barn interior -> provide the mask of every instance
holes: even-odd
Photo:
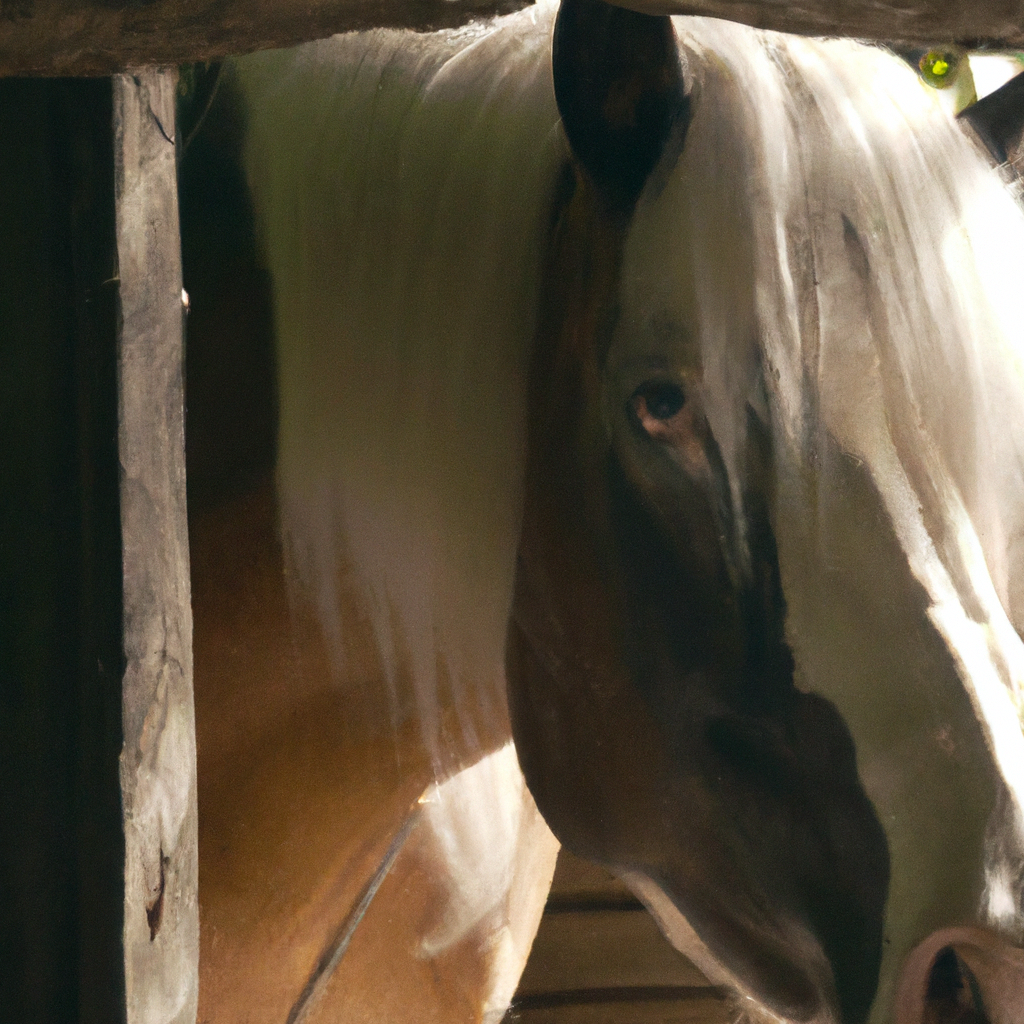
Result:
[[[670,945],[634,893],[603,869],[560,852],[535,941],[506,1013],[488,1019],[480,974],[491,952],[473,932],[431,960],[419,943],[438,926],[437,853],[422,822],[443,773],[416,729],[379,692],[385,666],[354,589],[340,594],[354,688],[338,689],[335,656],[314,602],[291,587],[275,495],[279,407],[271,283],[240,162],[243,130],[220,69],[229,56],[350,31],[396,27],[420,32],[477,23],[521,5],[435,0],[283,4],[272,11],[243,2],[70,3],[65,0],[2,0],[0,23],[0,404],[0,738],[4,809],[0,819],[0,1017],[20,1022],[229,1022],[452,1024],[501,1019],[529,1024],[716,1024],[735,1019],[734,1003]],[[806,3],[796,7],[709,0],[685,8],[783,31],[874,39],[916,55],[951,45],[1011,54],[1024,45],[1024,14],[1008,19],[999,3]],[[1013,164],[1021,130],[1002,105],[980,103],[974,131]],[[475,751],[453,744],[445,773],[502,749],[504,718],[474,720]],[[460,734],[453,688],[437,728]],[[154,722],[180,722],[163,746],[152,742]]]

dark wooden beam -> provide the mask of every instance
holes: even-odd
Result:
[[[0,0],[0,75],[107,75],[145,64],[167,66],[193,61],[208,61],[229,54],[297,43],[343,31],[382,27],[402,27],[425,30],[459,26],[474,18],[513,11],[527,5],[527,0],[272,0],[153,0],[149,3],[120,0]]]
[[[510,11],[527,5],[527,0],[267,0],[63,0],[0,0],[0,75],[104,75],[147,64],[167,66],[275,46],[289,45],[338,32],[376,27],[400,27],[424,30],[460,25],[472,19]],[[622,5],[653,12],[712,15],[770,29],[808,34],[841,35],[918,45],[958,42],[1007,48],[1024,47],[1024,0],[804,0],[798,4],[773,0],[627,0]]]
[[[857,0],[619,0],[622,6],[654,14],[689,14],[719,17],[761,28],[806,35],[841,36],[913,46],[927,46],[956,43],[972,48],[1016,49],[1024,46],[1024,0]]]

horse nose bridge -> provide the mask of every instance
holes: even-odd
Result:
[[[703,427],[701,440],[710,472],[711,503],[719,530],[723,554],[727,561],[733,586],[739,592],[753,584],[757,572],[757,546],[765,532],[772,532],[767,522],[774,491],[771,429],[755,410],[750,394],[759,379],[755,360],[751,359],[746,346],[739,346],[734,365],[724,366],[721,358],[707,358],[698,400]]]
[[[706,457],[710,468],[711,507],[717,523],[723,554],[734,590],[741,591],[751,580],[751,566],[746,519],[746,498],[734,446],[727,446],[724,452],[709,421],[705,446]]]

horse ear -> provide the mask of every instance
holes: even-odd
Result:
[[[674,127],[688,123],[689,105],[674,31],[669,17],[645,15],[598,0],[562,0],[554,31],[552,60],[555,95],[567,137],[576,157],[613,209],[631,210],[660,157]]]

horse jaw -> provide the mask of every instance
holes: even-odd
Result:
[[[660,886],[644,874],[628,871],[621,874],[621,878],[645,905],[673,946],[689,958],[713,984],[729,989],[737,1024],[791,1024],[788,1020],[769,1011],[756,993],[751,992],[744,979],[732,972],[704,943],[673,901]],[[808,934],[804,952],[809,963],[816,960],[823,975],[822,986],[827,987],[830,971],[819,944]],[[806,1020],[802,1024],[839,1024],[838,1018],[826,1006],[821,1012]]]

